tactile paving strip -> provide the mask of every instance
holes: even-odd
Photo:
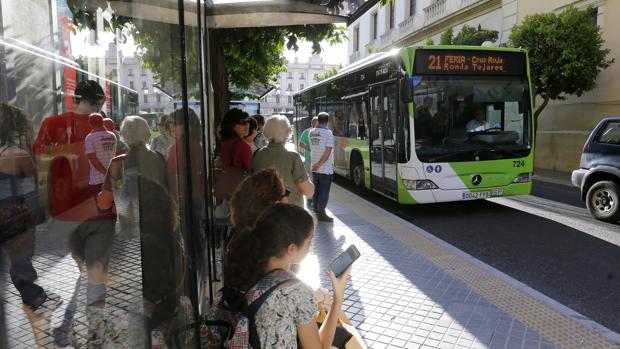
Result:
[[[590,329],[573,319],[562,314],[541,301],[500,279],[487,271],[480,268],[461,256],[455,254],[414,230],[408,225],[403,224],[394,216],[386,212],[350,193],[337,186],[333,186],[331,196],[356,213],[406,245],[454,278],[459,280],[488,301],[534,330],[560,347],[580,349],[586,348],[607,349],[620,349],[620,344],[613,342],[601,334]]]

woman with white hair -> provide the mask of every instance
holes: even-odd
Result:
[[[111,194],[114,189],[114,200],[121,223],[124,215],[133,216],[128,212],[123,212],[129,202],[136,202],[136,198],[139,194],[136,188],[128,185],[127,177],[136,175],[155,182],[168,190],[168,174],[164,157],[160,153],[147,149],[150,138],[150,129],[146,120],[138,116],[128,116],[122,122],[120,131],[122,139],[128,147],[128,153],[114,157],[108,169],[99,202],[102,209],[112,205]]]
[[[284,181],[286,187],[290,192],[289,203],[304,207],[303,201],[303,196],[312,197],[314,193],[314,186],[309,180],[308,174],[304,167],[300,154],[295,151],[290,151],[285,148],[285,144],[289,138],[292,132],[289,121],[284,115],[273,115],[267,119],[263,131],[265,136],[269,142],[268,146],[261,149],[256,152],[253,160],[253,167],[254,173],[265,168],[272,168],[276,169]]]

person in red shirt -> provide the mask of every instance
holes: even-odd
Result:
[[[57,115],[47,117],[43,120],[36,139],[33,145],[33,155],[39,159],[38,166],[40,170],[44,163],[49,163],[48,198],[51,216],[57,216],[89,197],[88,183],[89,173],[89,162],[84,153],[84,139],[93,130],[89,122],[89,115],[99,111],[105,101],[105,94],[102,87],[95,80],[85,80],[78,83],[75,90],[75,97],[76,107],[74,111],[70,111]],[[77,154],[77,161],[69,159],[75,159]]]
[[[248,143],[243,140],[248,135],[249,129],[249,114],[239,109],[233,108],[226,113],[220,125],[220,130],[219,134],[222,142],[220,158],[225,167],[235,166],[247,172],[251,171],[252,159],[252,150]]]

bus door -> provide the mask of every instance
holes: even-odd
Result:
[[[369,91],[370,105],[370,136],[369,140],[370,146],[371,180],[371,188],[383,194],[396,198],[397,196],[397,138],[396,133],[398,130],[397,118],[398,112],[397,87],[396,82],[390,82],[379,85],[372,86]]]

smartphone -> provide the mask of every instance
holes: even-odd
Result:
[[[337,277],[339,277],[354,261],[360,257],[360,253],[355,245],[351,245],[348,249],[341,253],[328,267],[335,275]]]

